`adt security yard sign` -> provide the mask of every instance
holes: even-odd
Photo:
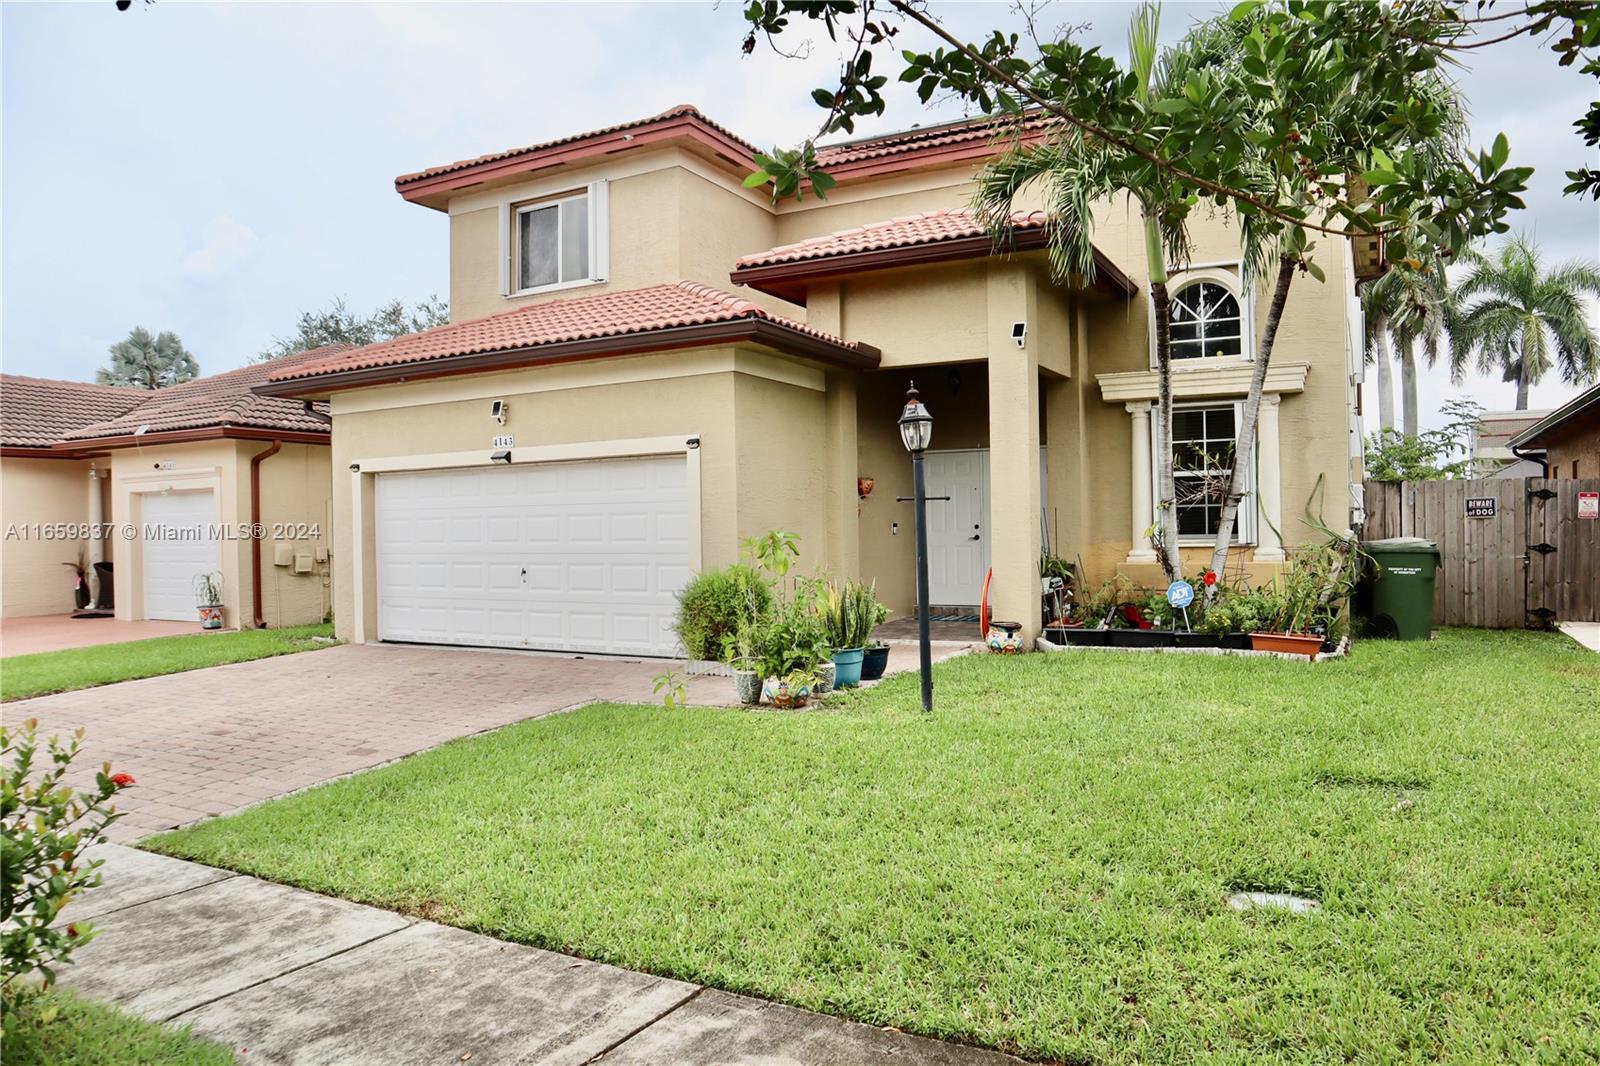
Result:
[[[1579,491],[1578,496],[1578,519],[1600,520],[1600,492],[1592,491]]]
[[[1496,516],[1496,497],[1487,497],[1485,498],[1465,498],[1465,516],[1469,518],[1492,518]]]
[[[1169,604],[1175,608],[1181,609],[1185,608],[1193,603],[1195,593],[1193,587],[1187,582],[1180,580],[1169,584],[1166,594]]]

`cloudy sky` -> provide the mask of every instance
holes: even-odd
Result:
[[[9,372],[87,380],[132,325],[176,330],[208,373],[236,367],[290,329],[299,312],[342,296],[363,311],[389,299],[447,295],[446,218],[402,201],[392,190],[392,177],[424,166],[593,128],[691,102],[756,143],[793,143],[817,121],[808,90],[827,81],[835,54],[822,40],[806,61],[740,54],[742,3],[481,5],[195,5],[165,1],[119,14],[108,1],[81,5],[7,4],[0,8],[3,132],[0,161],[0,222],[3,226],[3,366]],[[1562,176],[1585,152],[1571,128],[1594,87],[1533,43],[1517,42],[1485,50],[1462,78],[1480,141],[1506,130],[1516,159],[1539,168],[1521,225],[1534,229],[1551,258],[1600,257],[1600,207],[1561,197]],[[1045,11],[1045,23],[1091,23],[1090,36],[1121,54],[1129,7],[1113,3],[1057,3]],[[1510,386],[1473,378],[1458,391],[1437,371],[1421,385],[1424,412],[1460,390],[1492,408],[1512,406]],[[937,4],[934,8],[958,34],[1018,21],[1002,4]],[[902,94],[876,131],[956,116],[948,105],[927,111]],[[1164,31],[1171,37],[1218,4],[1168,4]],[[1534,393],[1535,406],[1557,404],[1573,390],[1550,381]]]

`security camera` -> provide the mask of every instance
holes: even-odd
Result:
[[[360,472],[360,465],[358,462],[354,462],[348,465],[351,472]]]
[[[1027,330],[1027,326],[1026,322],[1019,321],[1013,323],[1011,329],[1011,338],[1019,349],[1024,348],[1026,343]]]
[[[497,399],[492,402],[491,409],[491,417],[500,425],[505,425],[509,406],[505,400]]]

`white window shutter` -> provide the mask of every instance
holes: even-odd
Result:
[[[498,207],[499,258],[498,277],[499,294],[506,296],[511,294],[512,266],[511,260],[513,244],[512,235],[512,213],[509,203],[501,202]]]
[[[589,246],[591,251],[590,276],[592,280],[603,281],[609,278],[609,180],[601,179],[590,184],[588,191],[590,209],[589,226]]]

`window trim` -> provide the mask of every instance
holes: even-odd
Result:
[[[1252,458],[1245,485],[1245,499],[1241,503],[1230,545],[1238,547],[1253,547],[1259,544],[1258,518],[1260,509],[1258,468],[1261,461],[1258,424],[1257,446],[1252,449]],[[1197,400],[1173,404],[1174,414],[1187,410],[1205,410],[1231,407],[1234,411],[1237,448],[1237,430],[1243,420],[1244,399],[1216,399],[1212,400]],[[1159,512],[1159,491],[1155,468],[1159,458],[1155,446],[1156,419],[1160,416],[1157,406],[1152,402],[1150,413],[1151,451],[1152,467],[1151,475],[1152,515]],[[1179,534],[1179,547],[1201,546],[1215,544],[1214,534]],[[1206,362],[1215,362],[1217,358],[1213,357]]]
[[[504,298],[511,299],[605,283],[609,276],[609,181],[602,179],[557,194],[528,198],[505,198],[498,205],[499,253],[499,291]],[[520,278],[519,264],[520,217],[528,211],[555,206],[588,197],[588,269],[585,277],[525,288],[515,287]]]
[[[1253,362],[1257,338],[1254,313],[1254,287],[1244,283],[1242,259],[1194,264],[1170,275],[1167,285],[1168,293],[1174,296],[1183,288],[1194,282],[1208,281],[1225,287],[1240,304],[1241,354],[1237,356],[1204,356],[1171,360],[1174,373],[1201,366],[1234,365]],[[1149,318],[1148,340],[1150,369],[1157,369],[1153,305],[1147,293],[1146,301]]]

